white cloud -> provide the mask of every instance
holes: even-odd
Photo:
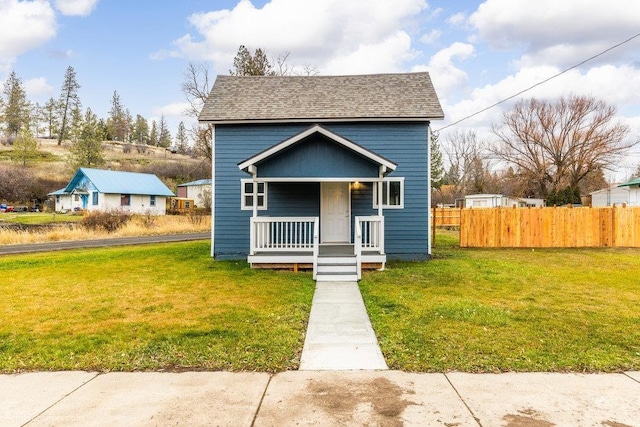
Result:
[[[56,25],[55,14],[48,1],[36,0],[27,2],[15,0],[0,0],[0,70],[7,70],[15,61],[18,56],[41,45],[56,35]]]
[[[428,65],[418,65],[413,67],[412,71],[429,71],[440,100],[445,102],[453,93],[459,93],[468,81],[468,76],[466,72],[454,64],[454,61],[459,60],[463,61],[471,57],[474,53],[474,46],[470,44],[455,42],[450,46],[437,52],[432,56]]]
[[[54,92],[54,88],[48,84],[45,77],[40,77],[36,78],[30,79],[24,82],[23,86],[28,98],[40,98],[44,96],[51,96]]]
[[[404,62],[413,57],[409,37],[402,29],[404,21],[416,16],[428,7],[425,0],[395,0],[392,5],[386,0],[326,0],[321,2],[314,0],[272,0],[259,9],[248,0],[241,0],[234,8],[190,15],[189,21],[197,31],[196,35],[188,34],[174,41],[174,45],[180,54],[190,59],[212,61],[217,72],[228,72],[239,45],[244,44],[250,49],[263,48],[270,55],[275,56],[284,51],[290,52],[290,58],[297,63],[315,65],[323,74],[332,69],[341,72],[382,71],[399,70]],[[391,47],[402,51],[390,51]],[[356,58],[360,62],[355,66]]]
[[[56,9],[60,11],[63,15],[72,16],[87,16],[93,11],[97,4],[99,0],[55,0],[55,5]]]
[[[427,44],[432,44],[436,43],[442,34],[441,30],[436,29],[432,29],[429,33],[424,34],[420,39],[421,42]]]
[[[527,63],[573,64],[591,55],[599,52],[637,33],[640,26],[640,14],[631,12],[637,9],[637,4],[632,0],[610,0],[603,4],[600,0],[539,0],[535,2],[524,2],[508,0],[486,0],[468,20],[477,29],[479,36],[495,48],[502,49],[523,48],[527,55]],[[611,54],[620,56],[633,47],[626,46]]]

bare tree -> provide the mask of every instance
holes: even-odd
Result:
[[[491,151],[501,159],[514,166],[517,172],[536,186],[536,195],[548,199],[552,195],[562,192],[576,194],[582,181],[598,170],[610,169],[633,146],[639,142],[624,141],[629,129],[625,124],[615,121],[616,108],[592,97],[572,96],[554,101],[531,99],[518,102],[513,109],[504,113],[502,123],[492,128],[499,141]]]
[[[486,144],[478,139],[476,132],[472,131],[457,131],[451,134],[448,134],[444,145],[447,161],[449,168],[445,171],[444,183],[451,186],[451,192],[454,198],[459,198],[468,194],[481,193],[495,190],[495,182],[494,176],[490,171],[490,166],[485,147]]]

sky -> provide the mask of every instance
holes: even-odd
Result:
[[[572,95],[593,96],[617,107],[619,120],[630,126],[629,141],[640,139],[640,35],[640,8],[637,0],[454,0],[13,0],[0,0],[0,82],[14,69],[22,80],[29,99],[42,104],[51,97],[57,98],[67,66],[75,68],[83,107],[89,107],[101,117],[107,118],[113,91],[117,91],[124,106],[134,115],[158,120],[163,114],[173,135],[179,122],[194,123],[194,119],[183,115],[187,105],[180,87],[189,63],[205,63],[214,74],[228,74],[240,44],[250,49],[263,48],[272,60],[284,52],[289,52],[287,63],[298,74],[310,65],[321,75],[333,75],[429,71],[447,118],[431,123],[444,142],[450,132],[474,130],[481,139],[492,140],[491,128],[516,101],[533,97],[549,99]],[[640,162],[640,146],[606,176],[611,182],[625,179]],[[589,61],[525,93],[460,123],[456,122],[584,61]]]

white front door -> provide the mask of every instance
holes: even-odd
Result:
[[[321,184],[321,243],[350,243],[350,194],[348,182],[330,182]]]

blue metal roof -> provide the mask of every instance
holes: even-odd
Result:
[[[184,183],[178,185],[179,187],[186,186],[192,186],[207,185],[211,185],[212,181],[211,179],[200,179],[200,180]]]
[[[65,190],[65,188],[61,188],[63,189],[60,189],[50,193],[48,193],[48,196],[55,196],[68,194]]]
[[[174,194],[157,176],[152,174],[94,169],[88,168],[80,168],[63,191],[70,192],[77,188],[85,178],[92,183],[96,190],[102,193],[113,194],[136,194],[143,195],[174,196]]]

